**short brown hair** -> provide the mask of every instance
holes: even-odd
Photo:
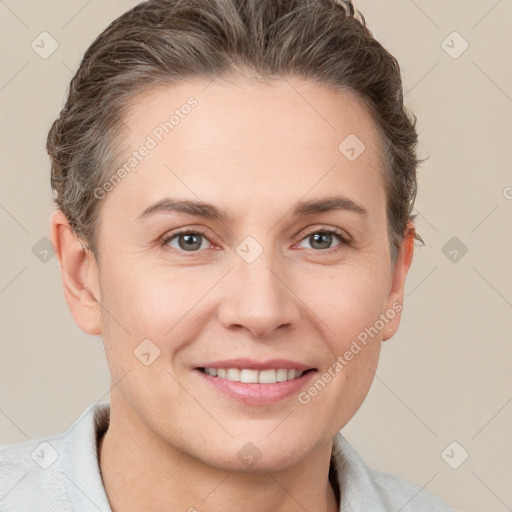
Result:
[[[248,69],[266,79],[292,76],[306,79],[328,87],[354,91],[369,109],[383,139],[387,206],[387,220],[391,259],[394,264],[409,222],[414,220],[412,213],[417,190],[416,117],[409,114],[404,106],[399,63],[372,35],[362,14],[354,10],[351,2],[339,0],[150,0],[139,4],[115,20],[99,35],[86,52],[78,70],[70,83],[66,104],[48,133],[47,150],[51,159],[51,183],[57,205],[66,216],[75,234],[83,240],[98,260],[99,199],[93,193],[115,170],[122,153],[120,135],[124,129],[122,117],[134,96],[160,85],[178,83],[185,78],[200,77],[212,79],[221,74],[234,75]],[[422,237],[415,233],[415,238],[423,243]]]

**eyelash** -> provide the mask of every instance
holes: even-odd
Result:
[[[350,245],[350,241],[344,231],[338,228],[328,227],[323,227],[319,229],[317,228],[299,236],[299,237],[294,240],[294,244],[303,240],[314,234],[318,233],[335,235],[339,238],[340,244],[332,248],[315,250],[316,249],[308,249],[320,254],[325,253],[334,253],[341,250],[346,246]],[[165,247],[172,240],[182,234],[190,234],[201,235],[209,241],[211,242],[205,231],[199,228],[193,229],[183,229],[176,231],[164,236],[161,240],[161,245]],[[180,253],[185,253],[184,256],[188,257],[203,251],[192,251],[176,250]],[[215,239],[212,242],[217,243]],[[172,251],[177,249],[171,248]]]

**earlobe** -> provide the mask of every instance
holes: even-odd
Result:
[[[401,245],[393,271],[391,286],[386,306],[385,315],[389,320],[382,332],[382,342],[389,339],[397,332],[400,322],[402,309],[403,305],[406,277],[411,264],[414,250],[415,230],[413,223],[408,223],[407,228],[406,235]]]
[[[65,298],[75,322],[81,330],[88,334],[95,335],[101,335],[101,318],[99,286],[99,275],[96,261],[94,256],[74,233],[66,217],[58,208],[51,216],[50,225],[51,240],[60,265]]]

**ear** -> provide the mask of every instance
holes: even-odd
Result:
[[[51,240],[60,265],[65,298],[72,315],[78,327],[87,334],[96,335],[101,335],[101,319],[99,277],[99,270],[94,256],[90,250],[85,247],[85,243],[76,237],[66,217],[61,210],[57,209],[51,216],[50,225]]]
[[[382,331],[382,341],[389,339],[395,334],[399,327],[403,302],[406,276],[411,264],[414,250],[415,230],[413,223],[408,223],[406,230],[406,235],[401,245],[393,271],[391,284],[385,312],[386,317],[390,319]]]

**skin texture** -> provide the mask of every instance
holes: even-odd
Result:
[[[377,127],[362,103],[349,91],[333,91],[307,81],[284,79],[268,82],[248,79],[199,81],[164,87],[139,95],[126,116],[126,155],[139,148],[158,125],[192,96],[199,102],[100,203],[99,265],[73,234],[63,214],[57,210],[51,220],[51,234],[62,269],[65,296],[76,323],[84,332],[102,337],[112,377],[111,422],[101,446],[101,472],[113,511],[167,510],[244,511],[340,510],[327,477],[333,437],[353,416],[370,390],[382,343],[398,330],[400,312],[307,404],[299,403],[297,393],[274,404],[256,405],[233,400],[206,383],[195,368],[205,362],[242,357],[263,361],[274,358],[291,359],[317,369],[315,380],[328,370],[361,332],[403,299],[405,280],[413,254],[413,224],[393,268],[390,261],[381,155]],[[233,217],[225,222],[178,213],[160,213],[143,220],[135,220],[149,206],[165,197],[208,201]],[[342,194],[367,209],[366,217],[348,210],[334,210],[296,219],[290,214],[298,201],[326,198]],[[165,243],[162,238],[180,228],[205,231],[192,252],[184,249],[179,236]],[[356,134],[367,148],[355,161],[349,161],[337,148],[349,134]],[[262,253],[249,265],[235,249],[250,235],[261,245]],[[161,351],[149,367],[142,364],[133,351],[147,338]],[[326,228],[340,228],[351,238],[346,244],[333,235],[323,247],[310,236]],[[249,442],[256,446],[262,457],[250,468],[236,454]]]

